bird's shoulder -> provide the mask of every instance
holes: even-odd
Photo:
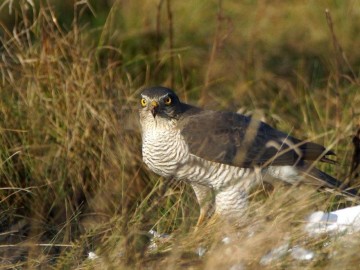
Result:
[[[236,113],[235,112],[223,111],[206,110],[187,104],[183,104],[183,111],[178,121],[178,127],[186,132],[192,129],[196,129],[198,130],[202,129],[207,130],[206,132],[216,131],[220,131],[246,129],[249,124],[252,120],[251,117]]]

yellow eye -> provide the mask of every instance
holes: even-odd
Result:
[[[141,102],[142,107],[145,107],[147,103],[147,101],[143,98],[142,97]]]
[[[166,97],[164,100],[164,104],[166,105],[170,105],[172,101],[170,97]]]

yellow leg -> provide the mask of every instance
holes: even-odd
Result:
[[[196,222],[196,227],[199,227],[206,219],[206,218],[210,213],[209,214],[210,210],[210,206],[208,206],[204,207],[200,206],[200,215],[199,215],[197,223]]]
[[[213,202],[214,200],[211,188],[204,186],[195,184],[191,184],[193,188],[199,204],[200,206],[200,214],[198,218],[198,220],[196,224],[196,228],[197,228],[212,214]]]

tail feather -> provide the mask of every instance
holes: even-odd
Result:
[[[309,165],[304,163],[300,166],[295,167],[303,174],[303,175],[308,176],[317,181],[317,184],[321,187],[327,187],[333,189],[342,193],[343,194],[348,195],[354,197],[360,198],[359,190],[351,187],[345,183],[340,181],[337,179],[318,169]]]

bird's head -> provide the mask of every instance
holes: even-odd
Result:
[[[154,118],[158,117],[172,119],[176,118],[181,111],[181,103],[179,99],[175,93],[171,90],[167,88],[163,87],[152,87],[146,89],[141,93],[140,102],[140,114],[148,117],[150,115]]]

